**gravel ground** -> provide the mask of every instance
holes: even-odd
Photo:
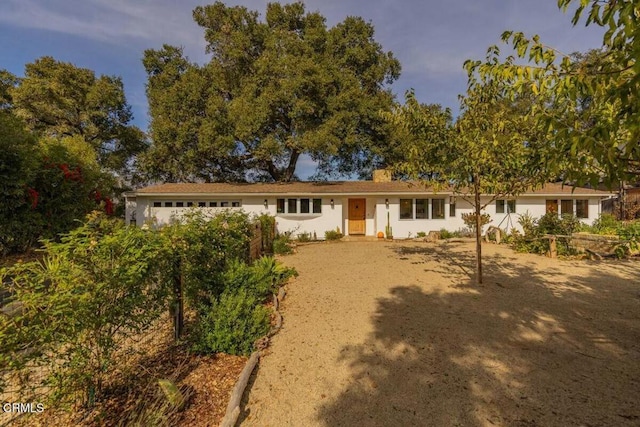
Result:
[[[485,285],[480,287],[473,285],[474,249],[470,243],[342,242],[301,246],[295,255],[283,258],[286,264],[296,267],[301,276],[290,284],[282,309],[285,323],[253,377],[241,417],[243,426],[402,426],[406,425],[465,426],[640,426],[640,264],[636,261],[611,261],[601,262],[552,260],[537,255],[518,254],[503,246],[484,245]]]

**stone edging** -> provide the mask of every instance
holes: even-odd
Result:
[[[235,427],[241,411],[240,407],[241,401],[248,383],[250,377],[258,363],[261,355],[262,350],[268,347],[270,338],[278,332],[282,326],[283,318],[279,310],[279,307],[286,294],[284,286],[279,289],[278,294],[273,294],[273,303],[274,313],[276,317],[276,324],[267,335],[257,340],[255,346],[258,350],[253,352],[242,371],[235,385],[230,399],[228,403],[225,415],[219,427]]]

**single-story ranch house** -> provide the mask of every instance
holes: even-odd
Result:
[[[139,226],[149,222],[159,225],[166,224],[189,209],[202,209],[211,213],[224,209],[239,210],[258,215],[265,213],[275,216],[278,232],[309,233],[323,240],[325,231],[338,229],[346,235],[376,236],[390,226],[395,238],[415,237],[418,232],[436,231],[443,228],[453,231],[466,227],[460,215],[472,211],[471,205],[449,191],[433,191],[413,183],[390,180],[388,174],[376,172],[373,181],[263,183],[169,183],[147,187],[126,194],[126,220]],[[551,183],[513,198],[495,200],[483,211],[491,216],[491,225],[505,229],[520,228],[517,222],[518,214],[528,213],[538,218],[551,210],[560,214],[572,214],[589,225],[601,214],[601,200],[612,197],[610,192]]]

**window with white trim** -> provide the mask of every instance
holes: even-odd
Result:
[[[498,214],[511,213],[516,213],[516,201],[514,200],[500,199],[496,200],[496,213]]]
[[[443,199],[432,199],[431,202],[432,209],[432,213],[431,218],[434,219],[444,219],[445,217],[445,200]]]
[[[300,198],[281,198],[276,200],[276,212],[279,214],[289,214],[312,215],[317,215],[322,213],[322,199]]]
[[[583,200],[576,200],[576,217],[581,218],[589,218],[589,201],[585,199]]]
[[[433,199],[400,199],[400,208],[399,219],[404,220],[408,220],[437,219],[445,219],[445,199],[439,198],[435,198]]]

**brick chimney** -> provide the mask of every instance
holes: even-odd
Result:
[[[387,182],[391,182],[392,180],[392,175],[390,170],[386,169],[379,169],[373,171],[373,182],[379,182],[377,183]]]

